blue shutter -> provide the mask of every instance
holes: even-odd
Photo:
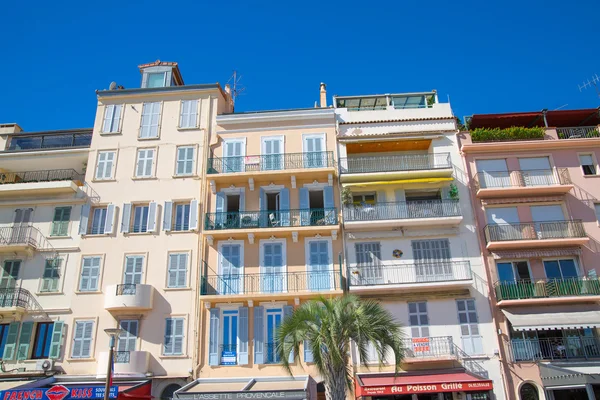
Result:
[[[398,189],[396,190],[395,191],[395,202],[404,202],[405,200],[404,190],[402,189]]]
[[[84,236],[87,232],[88,222],[90,210],[90,205],[85,203],[82,207],[80,219],[79,234]]]
[[[9,326],[8,331],[7,338],[2,358],[4,360],[14,360],[16,353],[16,347],[18,335],[19,327],[20,326],[19,322],[12,322]]]
[[[218,308],[210,308],[210,317],[209,340],[209,365],[219,365],[219,333],[220,311]]]
[[[268,218],[268,214],[266,211],[266,201],[264,189],[260,188],[259,193],[259,223],[260,227],[266,227],[267,225]]]
[[[293,306],[284,306],[283,309],[283,313],[284,321],[288,318],[293,314]],[[291,365],[294,361],[294,353],[292,350],[289,355],[288,361]]]
[[[309,190],[306,188],[299,188],[299,205],[301,216],[301,225],[304,226],[310,225],[310,221],[309,198]]]
[[[254,307],[254,364],[264,364],[264,307],[260,306],[258,307]]]
[[[245,191],[240,191],[239,196],[240,196],[239,201],[239,210],[241,211],[245,211]]]
[[[333,210],[335,206],[334,199],[334,195],[333,186],[326,186],[323,191],[324,195],[324,214],[326,222],[331,225],[336,223],[336,219],[335,217],[336,213]]]
[[[282,226],[290,226],[290,198],[289,189],[285,188],[280,191],[280,220]]]
[[[306,340],[305,339],[303,344],[304,350],[304,361],[305,363],[309,363],[314,362],[313,354],[311,349],[310,347],[310,343]]]
[[[224,229],[223,225],[226,219],[225,215],[222,213],[224,213],[225,203],[225,193],[221,192],[217,192],[216,195],[216,209],[215,222],[217,229]]]
[[[377,194],[377,203],[385,203],[386,201],[386,192],[384,191],[378,191]]]
[[[238,365],[248,365],[248,307],[239,307],[239,319],[238,338],[239,342],[238,357]]]

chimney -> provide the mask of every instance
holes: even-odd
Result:
[[[322,82],[320,84],[320,107],[323,108],[327,107],[327,101],[326,84]]]
[[[225,87],[225,89],[224,89],[226,93],[230,95],[231,93],[231,89],[229,84],[226,84]]]

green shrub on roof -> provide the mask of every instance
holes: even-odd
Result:
[[[471,137],[473,142],[502,141],[529,140],[539,140],[544,139],[545,133],[545,129],[541,127],[532,127],[530,128],[514,126],[506,129],[494,128],[490,129],[486,128],[478,128],[471,131]]]

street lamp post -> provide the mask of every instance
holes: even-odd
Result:
[[[116,337],[120,335],[124,331],[119,328],[110,328],[103,331],[108,334],[110,339],[109,348],[107,371],[105,383],[105,387],[104,400],[109,400],[110,396],[110,390],[111,380],[114,352]]]

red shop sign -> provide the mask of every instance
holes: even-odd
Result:
[[[406,394],[430,393],[449,392],[474,391],[484,391],[493,389],[493,385],[491,381],[483,381],[463,382],[435,383],[413,384],[382,386],[370,386],[362,387],[357,385],[357,397]]]

